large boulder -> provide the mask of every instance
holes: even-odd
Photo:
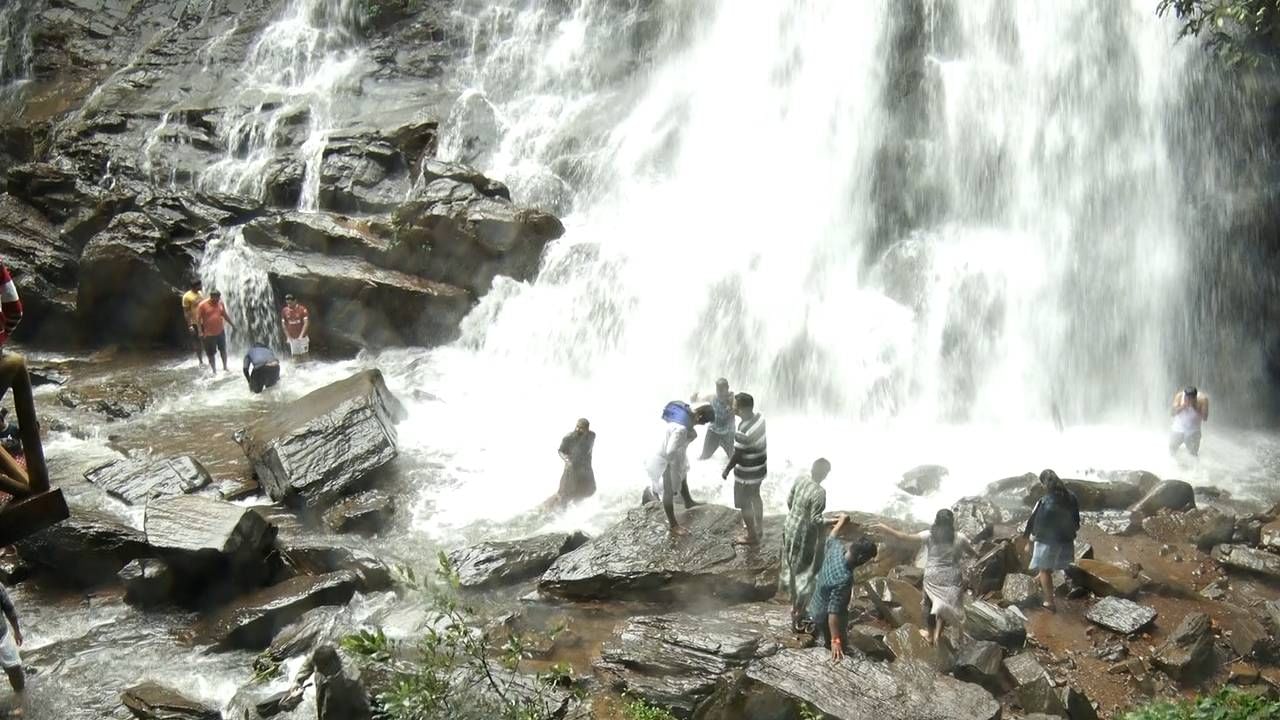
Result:
[[[1177,480],[1163,480],[1133,504],[1130,509],[1144,517],[1152,516],[1162,510],[1179,511],[1194,509],[1196,505],[1194,488],[1188,482]]]
[[[558,558],[542,576],[538,589],[549,594],[575,600],[601,599],[654,601],[715,597],[728,600],[765,600],[775,595],[779,569],[779,533],[775,523],[767,521],[765,536],[758,547],[737,545],[732,542],[741,529],[740,512],[718,505],[702,505],[685,511],[679,519],[690,535],[672,537],[660,503],[651,503],[628,512],[625,518],[585,545]]]
[[[1185,511],[1174,511],[1162,510],[1155,514],[1145,518],[1142,523],[1143,530],[1151,537],[1164,543],[1175,544],[1194,544],[1200,549],[1207,552],[1217,545],[1231,542],[1235,531],[1236,517],[1230,514],[1225,514],[1214,508],[1197,508]]]
[[[1005,608],[980,600],[975,600],[965,606],[964,631],[975,640],[995,642],[1012,649],[1022,648],[1026,641],[1025,619],[1016,608]]]
[[[1127,570],[1117,565],[1090,559],[1079,559],[1068,572],[1076,582],[1099,596],[1118,596],[1128,598],[1134,597],[1143,586],[1142,581],[1135,577]]]
[[[18,288],[24,305],[24,320],[17,333],[18,339],[46,346],[65,346],[78,338],[75,311],[79,248],[68,242],[39,211],[12,195],[0,193],[0,255],[9,269]]]
[[[144,608],[160,605],[170,599],[175,586],[174,574],[165,562],[155,558],[143,558],[129,562],[117,575],[125,590],[125,600],[128,604]]]
[[[144,503],[151,498],[189,493],[207,486],[211,481],[210,475],[201,463],[189,455],[169,458],[129,458],[113,461],[88,470],[83,474],[86,480],[129,505]]]
[[[220,591],[229,593],[261,584],[267,577],[266,559],[275,539],[277,529],[252,509],[208,497],[183,495],[156,499],[147,504],[144,523],[147,541],[179,578],[178,586],[190,590],[195,598],[216,598]]]
[[[1275,520],[1265,524],[1259,529],[1258,542],[1265,547],[1273,551],[1280,551],[1280,520]]]
[[[118,572],[130,561],[151,555],[152,551],[145,541],[143,533],[127,526],[104,514],[91,511],[77,511],[69,519],[25,538],[16,545],[23,559],[36,570],[75,587],[86,587],[114,581]]]
[[[352,634],[355,625],[348,607],[324,606],[310,610],[297,620],[280,631],[261,655],[273,663],[281,663],[290,658],[302,656],[309,653],[318,645],[326,643],[338,643],[346,636]]]
[[[626,622],[602,648],[594,669],[606,678],[613,689],[643,699],[680,717],[691,717],[698,706],[713,693],[724,675],[763,654],[776,652],[778,648],[760,628],[709,616],[679,614],[635,617]],[[766,606],[765,610],[786,615],[786,609]]]
[[[1125,536],[1138,532],[1141,528],[1141,515],[1127,510],[1098,510],[1081,512],[1081,527],[1095,527],[1110,535]]]
[[[1018,555],[1011,541],[1003,540],[997,542],[992,548],[982,555],[971,565],[964,569],[964,578],[967,585],[978,596],[1001,589],[1006,576],[1021,569]]]
[[[1085,511],[1117,510],[1128,509],[1136,502],[1142,498],[1142,492],[1140,486],[1124,481],[1091,481],[1076,479],[1064,479],[1064,484],[1077,498],[1080,510]],[[1024,499],[1025,505],[1033,505],[1044,493],[1043,485],[1037,484],[1026,488]]]
[[[1003,695],[1008,689],[1008,683],[1002,671],[1002,662],[1004,658],[1004,650],[999,643],[988,641],[977,641],[966,645],[958,652],[954,666],[953,673],[958,679],[979,685],[995,696]]]
[[[964,497],[951,507],[955,517],[956,530],[974,542],[988,539],[992,537],[995,526],[1005,521],[1004,514],[997,505],[990,500],[980,497]]]
[[[311,540],[292,537],[277,541],[277,550],[288,572],[283,579],[297,575],[323,575],[339,571],[351,571],[359,580],[358,589],[364,593],[389,589],[392,585],[391,569],[377,556],[366,550],[336,543],[329,540]]]
[[[899,489],[911,495],[922,496],[934,493],[940,489],[942,481],[949,473],[947,468],[937,465],[923,465],[914,468],[904,473],[902,479],[898,484]]]
[[[153,682],[147,682],[127,689],[121,695],[121,701],[134,717],[140,720],[221,720],[221,714],[217,709],[187,698],[177,691]]]
[[[1020,573],[1011,573],[1006,576],[1001,592],[1002,599],[1008,604],[1024,608],[1038,606],[1043,600],[1043,590],[1037,578],[1032,576]]]
[[[587,537],[581,533],[551,533],[514,541],[485,542],[450,552],[448,557],[462,587],[476,589],[507,585],[538,576],[547,570],[557,558],[580,547],[587,542]]]
[[[259,650],[267,648],[278,632],[300,618],[308,611],[318,607],[334,605],[344,605],[350,601],[360,581],[354,572],[340,571],[320,576],[299,576],[241,598],[201,621],[196,628],[196,637],[202,641],[211,642],[216,649],[225,650],[237,648]]]
[[[1215,547],[1212,555],[1214,559],[1229,569],[1260,575],[1273,580],[1280,580],[1280,555],[1273,554],[1265,551],[1237,545],[1220,545]]]
[[[993,720],[1000,717],[1002,707],[987,691],[978,686],[942,675],[923,663],[902,660],[892,663],[883,663],[860,657],[848,656],[839,663],[832,663],[828,652],[820,647],[801,650],[786,650],[752,662],[746,670],[746,676],[761,691],[774,693],[793,701],[807,703],[828,716],[840,720],[862,720],[869,717],[879,720]]]
[[[905,581],[886,578],[874,578],[868,584],[869,591],[868,596],[880,617],[895,628],[909,624],[919,627],[924,625],[924,617],[922,603],[923,593],[913,585]]]
[[[368,476],[394,459],[397,454],[396,420],[403,411],[395,398],[387,388],[379,371],[367,370],[313,392],[281,407],[252,425],[237,436],[237,440],[252,463],[260,485],[274,500],[313,507],[326,504],[359,487]]]

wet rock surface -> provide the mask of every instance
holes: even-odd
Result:
[[[1105,597],[1092,606],[1086,614],[1087,619],[1112,631],[1126,635],[1132,634],[1148,626],[1157,616],[1156,610],[1119,597]]]
[[[121,701],[134,717],[140,720],[222,720],[222,715],[218,710],[185,697],[177,691],[155,683],[145,683],[128,689],[121,694]]]
[[[242,648],[259,650],[267,647],[279,631],[300,618],[309,610],[326,605],[344,605],[351,600],[359,581],[356,575],[349,571],[340,571],[320,576],[299,576],[239,599],[201,621],[196,628],[196,637],[203,641],[212,642],[220,649]]]
[[[827,715],[844,720],[875,718],[885,720],[991,720],[1001,715],[1000,705],[983,688],[940,675],[924,664],[907,661],[883,663],[864,658],[847,657],[837,664],[831,662],[829,653],[819,647],[805,650],[785,650],[748,665],[745,676],[757,685],[792,699],[808,703]]]
[[[262,488],[275,500],[312,507],[326,505],[361,485],[369,474],[392,461],[397,455],[396,419],[402,412],[399,403],[386,387],[379,371],[369,370],[320,389],[281,407],[248,428],[237,439],[252,463]]]
[[[124,459],[103,465],[88,471],[84,474],[85,479],[128,504],[141,504],[150,499],[171,495],[191,493],[208,485],[211,481],[208,471],[190,455],[171,458],[149,459]]]
[[[114,581],[117,573],[129,562],[153,554],[142,532],[124,525],[113,518],[97,512],[84,511],[72,513],[69,519],[20,541],[17,546],[20,555],[34,570],[76,587],[86,587]]]
[[[550,533],[520,540],[503,542],[485,542],[450,552],[448,557],[462,587],[475,589],[494,587],[513,583],[539,576],[548,569],[557,558],[580,547],[587,542],[587,537],[580,533]]]
[[[1214,640],[1209,617],[1203,613],[1193,613],[1186,616],[1169,638],[1167,642],[1156,649],[1152,657],[1154,664],[1172,677],[1184,683],[1195,683],[1212,674],[1215,659],[1213,649]]]
[[[714,597],[724,600],[764,600],[775,594],[779,568],[779,536],[777,524],[767,520],[765,536],[759,547],[736,545],[732,542],[741,530],[741,515],[737,510],[715,505],[701,505],[677,515],[690,536],[672,537],[660,503],[651,503],[629,511],[624,519],[585,545],[556,559],[539,581],[539,589],[546,594],[576,600],[599,599],[674,600],[679,598]]]
[[[179,577],[179,583],[197,594],[207,593],[216,586],[227,586],[221,592],[232,593],[238,589],[254,587],[267,578],[266,557],[275,539],[276,528],[251,509],[203,496],[175,496],[151,501],[146,508],[145,529],[147,542]]]
[[[389,493],[379,490],[368,490],[353,496],[342,499],[324,513],[323,518],[326,525],[336,533],[349,533],[376,534],[387,525],[395,511],[395,500]]]
[[[979,600],[966,604],[964,626],[965,632],[976,640],[991,641],[1010,648],[1020,648],[1025,643],[1026,637],[1025,619],[1018,610],[1011,608],[1004,608]]]
[[[1214,559],[1231,570],[1257,574],[1280,581],[1280,555],[1239,545],[1220,545],[1214,549],[1213,554]]]

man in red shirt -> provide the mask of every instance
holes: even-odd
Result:
[[[304,361],[309,352],[309,312],[305,306],[297,302],[293,294],[285,294],[285,306],[282,311],[282,325],[288,341],[291,355],[298,361]]]
[[[215,351],[220,354],[224,371],[228,371],[227,362],[227,349],[225,327],[235,328],[221,300],[221,291],[215,290],[197,306],[196,317],[204,350],[208,358],[211,370],[216,374]]]
[[[20,466],[8,453],[0,453],[0,475],[6,482],[0,481],[0,488],[13,494],[22,495],[49,490],[48,475],[39,434],[39,425],[35,410],[31,382],[24,359],[21,355],[5,352],[3,348],[22,319],[23,309],[17,290],[7,266],[0,262],[0,314],[4,315],[0,327],[0,396],[12,387],[22,447],[26,458],[25,467]]]

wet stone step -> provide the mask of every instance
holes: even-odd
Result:
[[[1104,598],[1095,604],[1086,614],[1086,618],[1092,622],[1115,632],[1128,635],[1137,632],[1151,623],[1157,617],[1157,610],[1126,599],[1112,596]]]

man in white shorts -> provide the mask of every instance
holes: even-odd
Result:
[[[309,352],[309,311],[305,306],[297,302],[293,294],[286,294],[285,299],[286,304],[282,311],[282,325],[288,341],[291,356],[297,361],[304,361]]]
[[[18,707],[10,713],[10,717],[18,717],[22,715],[22,705],[25,687],[25,675],[20,654],[18,648],[23,642],[16,610],[5,589],[0,585],[0,608],[8,622],[0,621],[0,663],[4,668],[18,701]]]

